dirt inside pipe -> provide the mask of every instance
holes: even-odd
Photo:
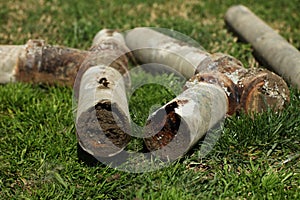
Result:
[[[121,150],[126,146],[130,139],[130,135],[128,134],[129,128],[129,122],[124,113],[122,113],[120,109],[118,109],[116,105],[111,105],[111,102],[103,102],[98,104],[93,108],[91,108],[85,112],[81,114],[77,121],[77,132],[78,138],[83,147],[89,151],[92,152],[95,157],[108,157],[113,155],[117,153]]]

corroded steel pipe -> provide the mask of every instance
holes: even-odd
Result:
[[[42,40],[30,40],[24,45],[0,45],[0,83],[17,82],[15,81],[36,83],[57,84],[62,85],[73,86],[74,80],[81,64],[89,52],[66,47],[48,45]]]
[[[228,100],[226,95],[220,87],[216,85],[204,82],[187,82],[185,90],[175,98],[149,116],[144,132],[145,136],[144,140],[147,147],[153,154],[163,159],[174,160],[182,156],[193,146],[213,127],[224,119],[226,112],[228,112]]]
[[[127,44],[137,59],[144,63],[155,63],[164,64],[171,67],[188,78],[192,78],[197,73],[198,80],[217,84],[223,88],[228,97],[229,107],[228,114],[230,115],[242,109],[247,112],[257,111],[261,111],[269,105],[274,108],[279,110],[283,108],[285,104],[289,102],[289,90],[282,78],[267,70],[246,69],[240,61],[228,55],[220,53],[211,54],[189,44],[175,39],[149,28],[135,28],[127,33],[125,38]]]
[[[110,30],[102,30],[96,35],[89,53],[86,58],[82,63],[75,82],[75,91],[79,91],[78,98],[78,104],[76,116],[76,125],[78,141],[82,149],[100,160],[104,157],[111,157],[121,152],[130,140],[130,118],[125,88],[126,80],[123,75],[127,72],[128,59],[126,55],[129,51],[125,45],[124,40],[121,34]]]
[[[257,69],[245,69],[240,61],[228,55],[219,53],[211,54],[148,28],[136,28],[126,34],[126,41],[128,46],[132,49],[135,56],[143,63],[162,63],[169,66],[183,74],[189,79],[184,86],[184,91],[177,97],[159,109],[148,118],[145,133],[145,142],[149,150],[155,154],[167,159],[175,159],[183,155],[212,127],[216,125],[224,118],[226,114],[231,115],[238,111],[242,110],[248,112],[259,112],[269,107],[276,109],[282,109],[289,100],[289,91],[287,86],[283,79],[270,71]]]
[[[78,141],[82,148],[87,152],[96,157],[109,157],[121,151],[130,140],[129,129],[130,120],[125,88],[129,81],[128,77],[126,77],[128,60],[126,54],[130,52],[126,46],[122,35],[113,31],[107,30],[102,30],[95,37],[92,46],[88,51],[84,51],[65,47],[48,45],[42,40],[29,40],[26,45],[4,45],[0,46],[0,83],[17,82],[23,82],[66,85],[74,88],[75,100],[77,104],[76,123]]]

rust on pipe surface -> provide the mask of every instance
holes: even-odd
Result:
[[[274,73],[262,68],[250,68],[246,73],[242,74],[239,83],[238,82],[241,91],[240,104],[238,108],[239,110],[243,110],[249,113],[266,111],[269,107],[270,108],[275,111],[282,110],[290,100],[290,93],[287,85],[285,81],[280,77]]]
[[[285,81],[279,76],[268,70],[260,68],[244,68],[241,62],[233,57],[225,54],[217,53],[211,55],[210,61],[206,62],[205,66],[201,65],[200,64],[201,70],[198,69],[199,73],[192,77],[191,81],[196,80],[216,84],[223,88],[229,100],[229,109],[227,114],[231,115],[238,111],[239,112],[245,112],[249,113],[266,111],[269,107],[275,111],[282,110],[290,102],[290,95],[288,87]]]
[[[89,52],[80,50],[65,47],[48,45],[42,40],[29,40],[26,45],[22,46],[22,52],[18,55],[16,57],[12,56],[11,59],[15,59],[15,67],[13,64],[9,67],[14,68],[13,73],[14,78],[10,80],[15,81],[35,83],[44,83],[52,85],[55,84],[70,86],[73,86],[74,81],[77,73],[81,64]],[[8,57],[12,55],[7,54]]]

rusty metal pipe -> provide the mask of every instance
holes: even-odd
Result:
[[[30,40],[24,45],[0,45],[0,83],[17,82],[44,83],[52,85],[55,84],[73,86],[74,80],[81,64],[87,55],[87,51],[80,50],[66,47],[49,45],[43,40]]]
[[[203,50],[184,42],[178,40],[149,28],[135,28],[127,33],[125,38],[128,46],[132,50],[135,57],[143,63],[157,63],[169,66],[188,78],[196,79],[193,76],[197,74],[198,80],[218,84],[224,91],[227,95],[229,100],[229,107],[228,114],[231,115],[240,110],[252,112],[261,111],[270,106],[278,110],[283,109],[285,105],[289,102],[289,90],[284,80],[275,74],[267,70],[246,69],[240,61],[233,57],[225,54],[219,53],[211,54]]]
[[[183,92],[177,97],[159,109],[148,118],[145,133],[145,142],[149,150],[155,154],[168,159],[175,159],[181,156],[191,148],[210,128],[219,123],[219,121],[227,115],[231,115],[242,110],[248,112],[258,112],[262,111],[270,106],[275,109],[282,109],[289,100],[289,91],[287,86],[283,79],[270,71],[257,69],[245,69],[240,61],[228,55],[219,53],[215,54],[210,54],[200,49],[194,47],[151,29],[147,28],[136,28],[126,34],[126,41],[128,46],[132,49],[135,56],[143,63],[162,63],[171,67],[183,74],[189,79],[186,83]]]
[[[154,155],[164,159],[172,161],[182,156],[204,136],[210,129],[223,120],[228,110],[228,100],[226,95],[222,89],[218,86],[213,84],[202,82],[188,82],[186,85],[186,90],[162,107],[149,116],[144,132],[145,136],[144,140],[147,147]]]
[[[124,75],[127,71],[128,60],[126,55],[129,51],[125,44],[124,40],[121,34],[107,29],[101,31],[96,35],[89,53],[86,58],[82,63],[75,82],[74,90],[78,92],[78,104],[76,116],[76,120],[77,138],[82,149],[99,160],[104,157],[111,157],[121,152],[130,140],[130,118],[126,94],[125,85],[126,85]]]

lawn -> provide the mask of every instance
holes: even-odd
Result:
[[[201,146],[200,142],[183,158],[162,169],[145,173],[130,173],[117,170],[101,164],[90,166],[78,159],[74,120],[72,109],[72,88],[22,83],[12,83],[0,86],[0,199],[179,199],[300,199],[300,91],[290,85],[291,95],[291,102],[281,113],[275,113],[270,110],[252,117],[243,114],[226,118],[220,139],[208,155],[200,159],[198,155]],[[49,44],[62,45],[80,49],[88,49],[95,34],[104,27],[123,31],[142,26],[161,27],[176,30],[194,39],[209,52],[220,52],[227,53],[239,59],[248,67],[264,67],[254,60],[250,44],[242,43],[225,27],[223,17],[227,9],[238,2],[247,6],[297,48],[300,49],[300,29],[299,0],[257,1],[251,0],[236,1],[232,0],[224,1],[217,0],[203,1],[183,1],[179,0],[167,1],[158,0],[154,1],[129,0],[125,2],[117,0],[108,1],[60,0],[0,0],[0,44],[25,44],[28,39],[45,39]],[[129,103],[132,118],[138,124],[144,124],[152,105],[163,104],[175,97],[170,92],[154,84],[139,89]],[[132,141],[131,148],[141,149],[139,141]],[[140,74],[136,79],[152,79],[146,74]],[[168,79],[170,75],[163,75],[155,79]]]

